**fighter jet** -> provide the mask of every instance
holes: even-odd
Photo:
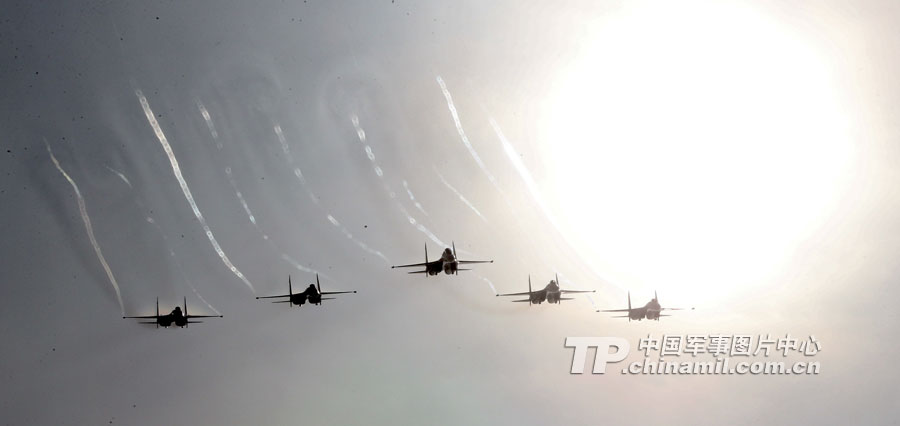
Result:
[[[190,321],[194,318],[205,318],[222,317],[222,315],[189,315],[185,296],[184,301],[184,311],[181,310],[181,307],[177,306],[168,314],[164,315],[159,315],[159,302],[157,297],[156,306],[156,315],[152,316],[123,316],[123,318],[142,319],[151,319],[154,321],[140,321],[141,324],[156,324],[157,329],[161,326],[167,328],[173,324],[178,327],[185,328],[191,323],[202,323],[202,321]]]
[[[502,294],[498,294],[495,296],[528,296],[528,299],[515,300],[512,302],[528,302],[529,306],[533,304],[540,304],[544,302],[559,304],[563,300],[572,300],[572,298],[562,297],[563,294],[578,293],[592,293],[596,290],[566,290],[560,289],[558,275],[552,280],[541,290],[532,291],[531,279],[529,274],[528,281],[529,292]]]
[[[642,319],[655,320],[659,321],[660,317],[672,315],[663,314],[660,312],[668,310],[686,310],[683,308],[663,308],[660,304],[656,293],[654,290],[654,298],[642,307],[636,308],[631,308],[630,292],[628,292],[628,309],[606,310],[599,310],[596,312],[627,312],[627,314],[613,317],[614,318],[628,318],[628,321],[635,320],[641,321]]]
[[[443,271],[446,275],[454,274],[458,274],[458,271],[466,271],[471,269],[459,268],[459,265],[485,263],[493,263],[493,260],[483,261],[477,261],[459,260],[456,255],[455,243],[452,243],[452,248],[445,248],[440,259],[433,261],[428,261],[427,244],[425,246],[425,263],[410,264],[393,266],[390,268],[425,267],[424,270],[409,272],[411,274],[428,274],[425,276],[437,275]]]
[[[289,299],[276,301],[272,303],[288,303],[291,308],[294,305],[301,306],[305,303],[308,303],[321,306],[322,300],[333,300],[333,297],[323,297],[321,296],[329,295],[353,293],[357,293],[357,291],[321,292],[321,289],[318,274],[316,274],[316,283],[308,286],[304,291],[297,293],[293,293],[290,275],[289,276],[289,292],[285,295],[268,296],[256,297],[256,299],[285,298]]]

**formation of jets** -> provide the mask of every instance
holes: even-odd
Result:
[[[448,275],[458,275],[458,272],[472,270],[467,268],[460,268],[460,265],[487,263],[493,263],[493,260],[461,260],[457,257],[455,243],[451,243],[451,247],[445,248],[440,258],[433,261],[428,261],[427,243],[425,247],[425,263],[420,263],[390,266],[393,268],[413,268],[420,267],[425,269],[409,272],[411,274],[437,275],[442,272]],[[278,299],[272,303],[287,303],[289,307],[300,306],[308,303],[312,305],[321,305],[323,300],[334,300],[333,295],[356,293],[358,291],[322,291],[318,274],[316,274],[316,282],[308,285],[302,292],[293,293],[290,274],[288,278],[288,294],[255,297],[258,299]],[[532,289],[531,277],[528,275],[528,292],[497,294],[495,296],[524,296],[525,298],[512,301],[531,305],[544,303],[559,304],[564,300],[574,299],[563,295],[582,293],[594,293],[596,290],[577,290],[561,289],[558,274],[543,288],[536,290]],[[185,297],[183,310],[177,305],[169,314],[159,315],[159,301],[157,297],[156,308],[156,315],[140,316],[123,316],[123,318],[142,319],[141,324],[155,324],[157,328],[161,326],[167,328],[174,325],[183,328],[193,323],[202,323],[191,319],[221,317],[223,315],[189,315]],[[655,291],[653,299],[642,307],[632,308],[629,291],[628,296],[628,309],[599,310],[596,312],[620,312],[626,314],[613,317],[640,321],[644,319],[659,321],[660,317],[671,315],[661,313],[665,311],[684,310],[684,308],[665,308],[661,306]]]

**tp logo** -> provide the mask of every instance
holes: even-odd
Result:
[[[582,374],[584,370],[586,357],[588,348],[595,347],[596,351],[592,370],[593,374],[605,374],[607,363],[614,362],[620,362],[626,358],[630,350],[630,344],[625,339],[616,337],[567,337],[565,343],[565,347],[575,347],[571,369],[571,374]],[[610,347],[616,347],[615,352],[610,352]]]

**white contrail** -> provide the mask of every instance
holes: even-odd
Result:
[[[205,304],[217,315],[222,315],[219,311],[203,298],[191,282],[191,281],[186,278],[185,279],[185,280],[195,295]]]
[[[442,241],[433,233],[427,228],[416,220],[402,205],[398,203],[397,206],[400,211],[405,215],[409,223],[436,243],[442,247],[447,247],[449,246]]]
[[[293,172],[296,178],[299,180],[311,201],[316,205],[321,207],[319,200],[308,186],[307,181],[300,168],[294,165],[294,160],[280,124],[273,124],[273,129],[278,139],[285,157],[285,161],[293,168]]]
[[[377,164],[374,153],[369,145],[366,144],[367,140],[365,131],[361,127],[358,115],[354,114],[350,117],[353,125],[357,133],[358,138],[360,142],[364,147],[368,158],[373,165],[376,174],[382,182],[384,189],[390,198],[394,200],[398,209],[403,213],[409,223],[432,240],[443,247],[448,247],[438,237],[422,224],[417,221],[396,198],[396,195],[384,180],[382,169]],[[409,190],[407,185],[407,192]]]
[[[494,176],[488,171],[486,166],[472,145],[466,134],[462,125],[456,108],[451,95],[444,81],[440,76],[436,76],[436,80],[439,85],[447,103],[448,107],[461,140],[468,150],[479,167],[485,174],[493,185],[500,191],[500,187]]]
[[[358,116],[354,114],[351,117],[351,121],[357,133],[358,138],[360,142],[364,147],[367,157],[373,165],[373,169],[379,178],[383,179],[384,175],[383,169],[377,164],[374,153],[371,147],[367,143],[365,130],[361,128]],[[390,192],[389,188],[385,188]]]
[[[256,225],[256,220],[247,202],[246,202],[233,177],[231,168],[226,166],[225,172],[230,184],[235,192],[236,196],[244,209],[249,219],[252,224]]]
[[[66,172],[62,167],[54,155],[48,143],[44,140],[48,152],[52,161],[57,169],[72,186],[76,195],[81,216],[83,220],[89,239],[97,257],[107,275],[109,280],[115,291],[122,315],[124,316],[124,307],[119,286],[110,268],[103,255],[100,247],[95,237],[89,216],[86,209],[85,201],[76,183]]]
[[[488,279],[484,277],[480,277],[486,282],[487,282],[490,287],[494,295],[498,294],[492,282]]]
[[[525,184],[530,194],[543,213],[545,217],[557,231],[560,236],[565,240],[565,234],[553,214],[545,203],[541,194],[538,186],[531,174],[510,142],[506,138],[497,122],[490,116],[489,121],[497,136],[501,143],[508,158],[515,168]],[[583,258],[581,253],[576,251],[583,264],[593,271],[597,276],[602,278],[603,274],[595,268],[591,262],[588,262]]]
[[[414,218],[403,206],[400,202],[396,200],[396,195],[390,188],[384,178],[383,170],[378,164],[371,146],[367,144],[367,140],[365,131],[361,126],[357,114],[351,115],[351,121],[356,131],[359,141],[364,147],[367,157],[373,165],[373,169],[380,180],[382,181],[383,187],[390,199],[395,200],[396,205],[406,218],[409,223],[436,243],[443,247],[449,247],[426,227]],[[414,199],[405,180],[404,184],[410,196]]]
[[[518,154],[502,132],[499,126],[492,117],[489,121],[501,143],[508,158],[524,182],[529,192],[546,217],[557,230],[562,233],[561,229],[552,213],[544,202],[537,184]]]
[[[293,158],[290,152],[290,150],[280,124],[275,124],[273,127],[279,141],[288,163],[293,164]]]
[[[379,251],[371,248],[363,242],[356,238],[329,213],[325,210],[309,186],[300,168],[295,166],[293,162],[293,157],[290,152],[289,146],[280,125],[276,123],[273,127],[278,138],[288,164],[293,167],[294,174],[298,179],[314,204],[324,211],[328,220],[336,227],[349,239],[364,250],[380,257],[390,265],[390,261]]]
[[[212,137],[216,144],[217,149],[221,150],[223,146],[221,142],[218,137],[218,133],[216,129],[209,113],[207,109],[200,99],[198,98],[196,102],[198,108],[207,125]]]
[[[402,183],[409,197],[411,202],[413,202],[416,208],[420,211],[427,217],[429,217],[428,213],[424,209],[420,202],[417,201],[409,186],[407,181],[403,179]]]
[[[599,310],[593,298],[590,294],[585,294],[585,295],[591,304],[594,310]]]
[[[301,264],[297,261],[286,254],[282,253],[282,259],[289,263],[297,269],[303,272],[311,273],[320,275],[324,278],[331,280],[331,277],[324,273],[313,268],[307,267]]]
[[[225,171],[229,182],[235,192],[236,196],[244,209],[251,223],[255,225],[256,223],[255,217],[249,207],[237,185],[232,175],[231,167],[226,167]],[[198,108],[207,125],[213,139],[216,143],[217,149],[222,149],[222,145],[219,139],[218,133],[207,109],[199,98],[195,100]]]
[[[115,169],[107,165],[104,166],[110,171],[115,174],[123,180],[129,187],[129,188],[133,188],[132,184],[131,183],[127,177],[122,173]]]
[[[384,260],[390,265],[390,260],[379,251],[369,247],[364,243],[354,238],[352,234],[336,219],[331,215],[327,213],[327,218],[335,227],[339,228],[346,237],[357,244],[361,248],[366,251],[380,257]]]
[[[251,282],[238,269],[229,259],[215,238],[203,215],[200,211],[182,174],[181,169],[173,151],[142,91],[138,89],[135,92],[138,98],[148,120],[170,161],[173,173],[178,181],[186,199],[189,203],[196,217],[203,228],[211,244],[224,264],[255,294],[255,289]]]
[[[262,230],[256,220],[256,218],[247,202],[238,187],[233,175],[231,167],[226,167],[225,171],[229,182],[244,210],[247,215],[249,220],[256,230],[275,252],[281,253],[282,259],[291,264],[296,268],[302,271],[309,272],[318,272],[301,265],[295,260],[283,252]],[[205,121],[218,149],[222,149],[223,145],[219,139],[219,135],[207,109],[198,98],[197,105],[199,110]],[[292,161],[287,143],[280,127],[277,123],[274,127],[275,132],[288,159]],[[302,173],[299,169],[295,169],[295,174],[304,184],[305,182]],[[311,193],[310,197],[317,204],[319,203]],[[322,277],[328,277],[323,272]]]
[[[486,223],[488,222],[487,220],[476,207],[445,179],[443,175],[433,166],[433,169],[440,179],[444,185],[457,195],[458,198],[465,204],[480,218]]]
[[[152,217],[148,216],[146,218],[147,222],[153,225],[166,244],[170,254],[182,278],[196,296],[213,311],[218,315],[222,314],[199,294],[199,292],[188,278],[183,269],[174,250],[169,245],[169,239],[157,222]],[[137,203],[142,207],[140,202]]]

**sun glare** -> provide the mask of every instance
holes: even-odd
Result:
[[[577,60],[561,72],[541,124],[542,149],[553,170],[544,188],[573,244],[587,253],[596,272],[623,288],[664,292],[698,303],[713,301],[735,290],[751,290],[765,285],[767,277],[786,261],[796,243],[822,223],[833,206],[851,149],[827,63],[808,44],[750,8],[714,4],[663,2],[654,6],[628,6],[617,15],[596,23],[597,31],[583,45]]]

